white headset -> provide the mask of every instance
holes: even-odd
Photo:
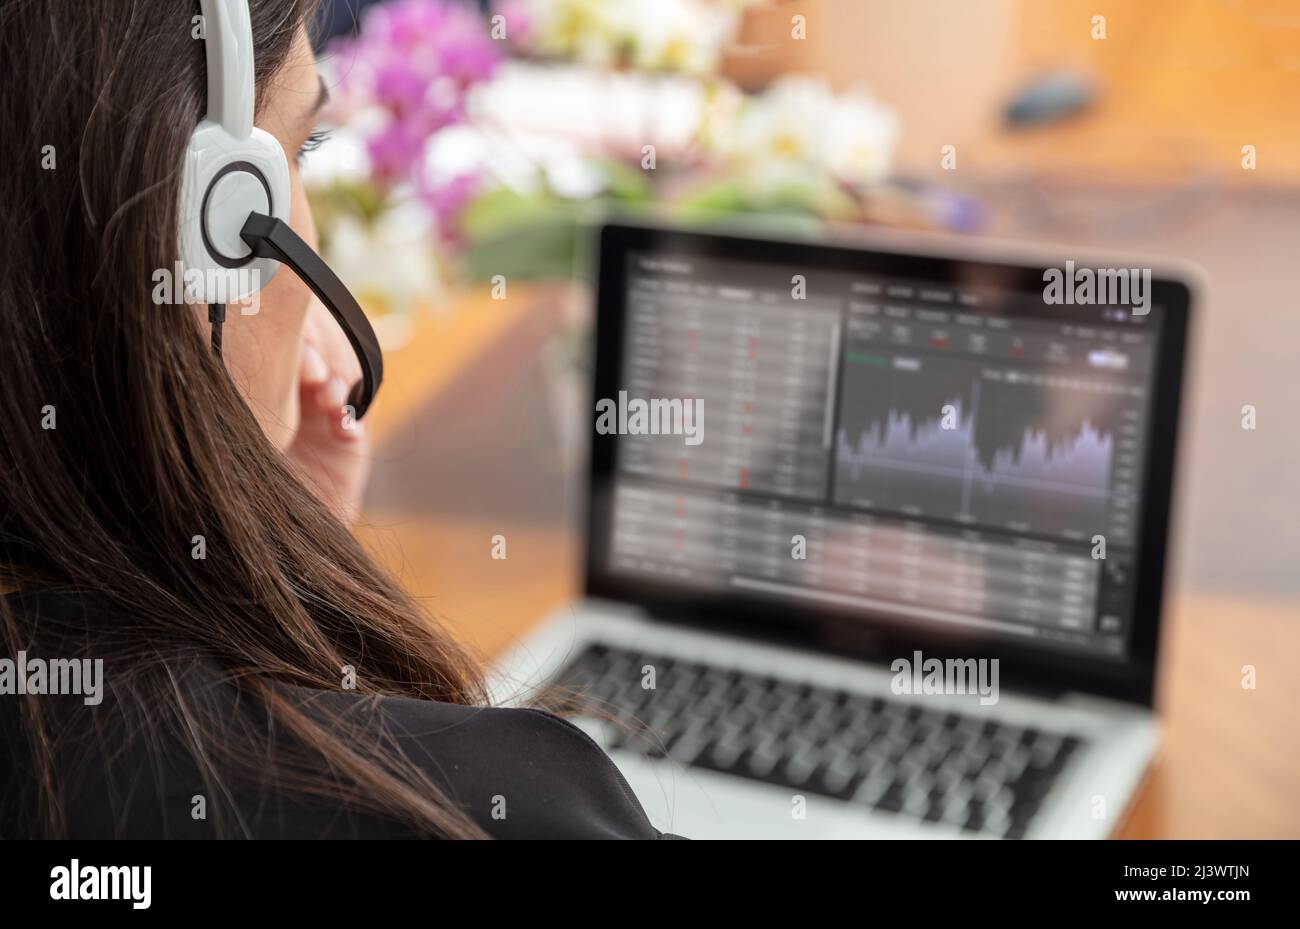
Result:
[[[200,0],[206,52],[208,112],[194,131],[185,156],[180,203],[180,248],[188,300],[207,304],[213,328],[213,347],[219,354],[226,303],[246,299],[268,283],[282,263],[289,265],[330,311],[346,335],[361,365],[362,375],[347,398],[352,416],[358,420],[365,415],[382,381],[382,356],[377,337],[355,299],[319,255],[290,228],[291,189],[287,157],[277,138],[253,125],[255,106],[254,46],[248,0]]]
[[[181,253],[191,300],[210,304],[244,299],[269,282],[280,266],[276,260],[256,257],[240,234],[249,213],[258,212],[289,223],[291,197],[288,162],[281,144],[269,133],[253,126],[255,103],[253,46],[248,0],[200,0],[206,51],[208,99],[207,114],[193,133],[185,158],[180,215]],[[257,270],[257,274],[238,273],[240,269]]]

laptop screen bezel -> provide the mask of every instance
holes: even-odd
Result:
[[[1034,691],[1090,693],[1145,705],[1152,704],[1162,606],[1191,293],[1188,283],[1158,270],[1152,280],[1152,301],[1164,315],[1158,339],[1143,490],[1133,624],[1126,660],[1019,645],[1004,639],[972,639],[968,629],[953,637],[928,626],[912,626],[884,614],[877,617],[802,601],[781,602],[729,590],[687,588],[609,571],[607,554],[613,519],[612,497],[618,435],[597,433],[593,414],[586,519],[585,585],[586,596],[637,605],[656,618],[866,661],[888,661],[917,649],[940,658],[999,658],[1002,686]],[[635,252],[682,253],[698,258],[862,271],[939,282],[993,276],[1018,290],[1042,289],[1043,270],[1055,263],[1016,262],[835,243],[747,237],[718,232],[608,223],[599,232],[593,397],[617,397],[623,365],[628,255]]]

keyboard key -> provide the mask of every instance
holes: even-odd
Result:
[[[890,786],[877,800],[874,804],[875,808],[890,812],[901,812],[904,805],[904,794],[901,786],[896,784]]]

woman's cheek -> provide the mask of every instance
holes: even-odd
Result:
[[[314,250],[318,250],[317,233],[309,199],[302,181],[300,173],[296,167],[291,170],[291,185],[292,197],[290,225]]]

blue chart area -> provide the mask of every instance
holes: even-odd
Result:
[[[920,359],[870,355],[851,356],[846,367],[839,428],[836,437],[836,502],[912,515],[956,519],[970,524],[1084,538],[1107,529],[1111,508],[1111,485],[1116,423],[1124,413],[1113,394],[1088,381],[1044,377],[1030,372],[949,361],[926,372]]]

